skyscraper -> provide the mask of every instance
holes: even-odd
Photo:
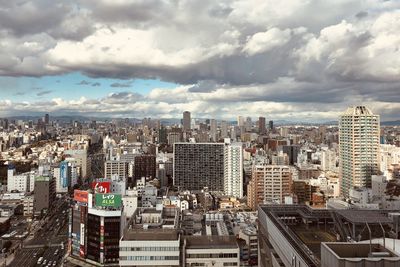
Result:
[[[228,137],[228,126],[227,121],[221,121],[221,138],[225,138]]]
[[[340,117],[339,122],[339,149],[340,167],[341,189],[341,194],[347,197],[351,187],[371,187],[371,175],[379,173],[379,147],[380,125],[379,115],[375,115],[365,106],[349,107]]]
[[[237,126],[240,126],[238,127],[243,126],[244,126],[244,117],[242,116],[238,116],[237,119]]]
[[[44,118],[44,122],[46,125],[49,124],[50,120],[49,114],[45,114]]]
[[[217,121],[215,119],[211,119],[210,124],[210,136],[212,141],[215,142],[217,141]]]
[[[262,134],[264,134],[266,131],[266,122],[265,117],[259,117],[258,124],[259,133]]]
[[[273,130],[274,128],[273,122],[271,119],[269,122],[269,130]]]
[[[183,130],[186,131],[190,130],[191,128],[191,115],[189,111],[184,111],[183,114]]]
[[[243,158],[242,143],[236,143],[230,144],[225,145],[224,166],[224,191],[226,195],[241,198],[243,197]]]
[[[174,143],[174,158],[173,165],[174,171],[173,175],[174,179],[174,185],[179,187],[182,190],[201,190],[207,186],[210,191],[217,191],[224,192],[224,143]]]

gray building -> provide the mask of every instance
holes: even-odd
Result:
[[[201,190],[207,187],[211,191],[224,191],[224,143],[174,143],[174,159],[173,163],[174,169],[174,185],[179,187],[180,189],[193,190]]]
[[[185,111],[184,113],[183,111],[183,130],[185,131],[189,131],[191,128],[191,115],[189,111]]]
[[[55,199],[56,195],[56,188],[55,179],[53,178],[48,177],[44,176],[38,176],[40,177],[36,177],[35,183],[34,196],[35,194],[34,201],[34,210],[35,214],[39,214],[42,212],[47,212],[47,211],[51,206],[51,205]]]
[[[259,117],[258,124],[258,129],[260,134],[265,134],[266,132],[266,122],[265,117]]]

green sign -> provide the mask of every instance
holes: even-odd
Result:
[[[119,194],[95,194],[95,202],[96,206],[107,207],[113,207],[117,208],[121,206],[121,195]]]

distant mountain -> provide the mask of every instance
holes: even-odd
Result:
[[[80,121],[78,122],[100,121],[123,120],[126,118],[99,117],[90,116],[72,115],[64,115],[52,116],[50,113],[50,120],[57,120],[61,122]],[[307,126],[330,125],[338,125],[338,121],[334,121],[308,122],[300,121],[278,120],[273,120],[274,126],[287,126],[300,125]],[[26,115],[18,116],[12,116],[6,117],[10,120],[19,120],[30,121],[28,120],[36,121],[39,119],[43,118],[44,113],[42,116],[37,115],[25,116]],[[181,118],[160,118],[160,122],[165,125],[181,124]],[[381,121],[381,126],[400,126],[400,120],[395,120],[393,121]],[[129,118],[130,122],[140,123],[143,119],[133,118]],[[227,123],[231,125],[236,125],[237,121],[235,120],[227,120]],[[207,118],[194,118],[204,122]],[[268,119],[267,122],[268,125]]]
[[[400,120],[396,120],[394,121],[387,121],[381,122],[381,125],[384,126],[400,126]]]

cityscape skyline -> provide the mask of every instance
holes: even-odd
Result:
[[[201,0],[0,0],[0,266],[87,267],[142,267],[147,266],[184,267],[277,267],[400,266],[400,0]]]
[[[381,116],[383,121],[398,119],[400,112],[399,90],[400,86],[399,38],[397,32],[400,22],[399,1],[364,1],[352,0],[321,3],[317,1],[280,1],[278,5],[271,1],[225,1],[221,2],[147,1],[51,1],[41,1],[4,3],[1,10],[0,31],[2,49],[0,53],[0,116],[35,114],[45,112],[57,115],[76,115],[122,117],[179,117],[184,110],[190,110],[196,117],[229,119],[238,115],[255,117],[264,116],[277,120],[299,118],[305,121],[329,121],[337,118],[347,106],[366,105]]]

